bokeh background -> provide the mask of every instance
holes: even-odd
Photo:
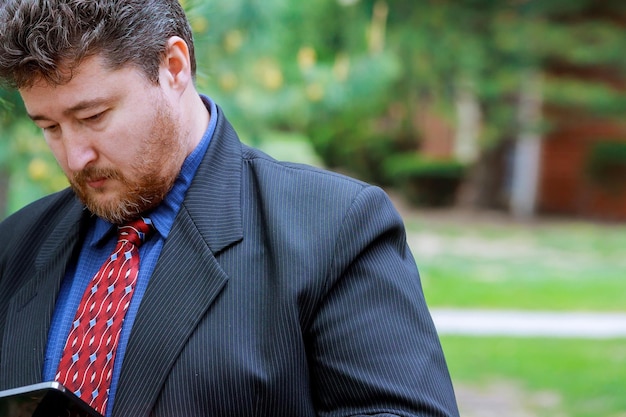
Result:
[[[420,268],[426,297],[435,313],[438,309],[504,311],[626,313],[626,226],[626,32],[626,2],[619,0],[275,0],[183,1],[195,32],[199,90],[218,101],[244,141],[282,159],[313,164],[349,174],[386,188],[406,220],[409,241]],[[445,334],[441,337],[464,416],[529,416],[622,417],[626,415],[625,379],[626,341],[621,336],[586,338]],[[36,127],[26,117],[18,93],[0,87],[0,219],[37,198],[68,185]]]

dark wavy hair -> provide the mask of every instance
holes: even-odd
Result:
[[[64,84],[71,79],[73,70],[87,57],[100,55],[111,69],[118,69],[127,65],[133,65],[142,71],[151,82],[158,83],[159,67],[166,52],[166,43],[171,36],[179,36],[187,43],[191,58],[191,72],[195,76],[196,67],[191,27],[178,0],[0,0],[0,80],[11,87],[18,88],[28,87],[41,78],[52,85]]]

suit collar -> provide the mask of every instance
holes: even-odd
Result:
[[[69,189],[62,192],[68,193],[72,200],[65,214],[43,243],[36,259],[36,266],[38,270],[65,253],[68,246],[75,245],[84,231],[89,221],[90,212],[73,196],[75,195]]]
[[[218,254],[243,238],[243,231],[241,207],[241,145],[233,129],[224,117],[219,113],[215,135],[190,187],[164,246],[135,320],[125,355],[114,405],[113,416],[147,416],[154,405],[172,367],[187,341],[228,281],[228,277],[216,259]]]
[[[223,115],[222,110],[218,107],[218,119],[214,137],[187,193],[183,206],[197,225],[198,230],[215,255],[231,244],[243,238],[243,231],[241,207],[241,186],[242,152],[241,144],[233,128]]]

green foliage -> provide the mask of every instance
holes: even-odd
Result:
[[[388,158],[385,162],[385,173],[391,178],[400,180],[409,178],[422,177],[434,177],[459,178],[463,175],[465,167],[462,163],[454,160],[446,160],[429,158],[418,154],[400,154]]]
[[[353,128],[383,111],[390,83],[396,79],[400,69],[399,60],[392,54],[371,54],[366,40],[370,17],[362,7],[344,6],[334,0],[315,2],[266,1],[261,10],[249,2],[220,3],[205,7],[211,39],[199,38],[203,54],[199,58],[199,67],[204,68],[205,74],[199,78],[199,86],[219,102],[247,141],[259,146],[263,130],[298,131],[311,139],[315,148],[331,166],[336,155],[343,153],[342,146],[350,147],[358,142],[368,142],[368,128]]]
[[[611,116],[618,116],[622,114],[626,104],[626,95],[613,88],[605,83],[588,81],[569,77],[559,77],[561,78],[550,79],[544,90],[544,96],[547,101],[554,105],[578,109],[606,117]]]
[[[587,172],[590,179],[595,183],[610,190],[618,192],[624,191],[624,179],[626,176],[626,142],[620,141],[605,141],[593,143],[587,164]]]
[[[453,204],[457,189],[464,175],[466,166],[458,161],[449,159],[436,159],[413,153],[391,155],[384,162],[384,174],[389,183],[402,191],[411,202],[421,205],[438,206]]]
[[[6,214],[11,213],[28,203],[45,195],[63,188],[67,187],[68,183],[65,177],[38,131],[30,121],[22,119],[9,128],[0,132],[0,166],[8,178],[8,198],[6,204]]]
[[[350,68],[345,80],[334,79],[326,84],[324,97],[314,104],[310,121],[306,128],[316,150],[330,167],[341,167],[365,179],[372,181],[382,181],[380,170],[382,161],[388,154],[393,144],[393,133],[378,124],[376,117],[385,111],[385,98],[392,83],[399,73],[399,66],[394,58],[386,55],[370,56],[365,55],[345,63]]]

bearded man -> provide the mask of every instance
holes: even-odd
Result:
[[[46,381],[59,381],[105,417],[254,416],[258,417],[369,416],[458,417],[453,390],[439,341],[425,302],[415,262],[407,246],[403,222],[382,190],[354,179],[306,166],[276,161],[261,152],[242,144],[220,108],[194,87],[195,61],[191,29],[177,0],[4,0],[0,6],[0,80],[19,90],[29,117],[35,122],[72,186],[31,204],[0,223],[0,390]]]

